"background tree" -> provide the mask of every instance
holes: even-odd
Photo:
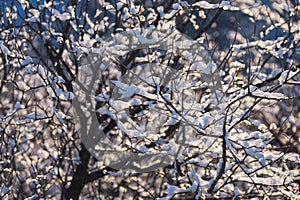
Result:
[[[299,2],[291,0],[273,1],[167,1],[34,1],[9,0],[0,2],[0,85],[1,179],[0,194],[2,199],[96,198],[103,199],[148,199],[159,198],[163,199],[238,198],[299,198],[299,131],[300,127],[299,104]],[[192,125],[196,126],[206,134],[214,134],[218,137],[212,147],[202,151],[208,136],[197,135],[196,140],[180,154],[175,161],[163,167],[147,173],[117,170],[94,158],[81,142],[72,109],[72,101],[75,97],[74,83],[88,56],[122,31],[139,30],[158,26],[163,29],[176,30],[188,36],[206,48],[215,63],[221,78],[222,104],[218,104],[213,92],[205,83],[200,70],[189,71],[190,63],[181,56],[157,48],[132,51],[118,58],[101,75],[101,80],[94,95],[98,97],[97,104],[94,110],[98,110],[98,122],[110,141],[132,151],[143,153],[143,148],[151,152],[163,146],[162,140],[167,144],[176,138],[179,118],[175,117],[175,122],[162,125],[155,138],[146,139],[139,144],[136,137],[125,131],[123,126],[114,119],[121,112],[113,112],[111,105],[114,100],[114,92],[122,89],[117,83],[135,86],[122,78],[128,71],[137,69],[151,58],[155,64],[163,64],[174,70],[176,75],[185,74],[188,79],[183,79],[197,95],[193,101],[195,108],[193,112],[182,116],[194,120]],[[167,88],[160,88],[149,85],[141,90],[162,97],[161,102],[151,101],[144,96],[132,93],[127,108],[130,119],[137,123],[141,120],[151,121],[155,115],[149,115],[152,105],[162,107],[166,122],[174,118],[170,108],[180,101],[168,101],[167,97],[171,96],[171,100],[176,99]],[[198,81],[199,85],[192,85],[192,80]]]

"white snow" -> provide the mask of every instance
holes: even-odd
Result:
[[[56,88],[55,91],[55,93],[60,99],[65,100],[70,100],[74,98],[74,94],[73,93],[68,91],[69,92],[64,92],[62,89],[58,88]]]
[[[24,116],[28,119],[41,119],[46,117],[40,115],[36,115],[36,113],[34,112],[27,114]]]
[[[17,110],[25,107],[26,106],[22,105],[19,101],[15,104],[15,109]]]
[[[300,71],[298,68],[296,71],[286,70],[281,73],[281,75],[278,80],[279,80],[280,84],[283,84],[284,82],[289,80],[300,72]]]
[[[134,98],[132,100],[131,98],[130,104],[133,106],[141,105],[142,103],[142,101],[140,99]]]
[[[253,90],[252,94],[257,97],[265,98],[269,99],[282,100],[288,99],[289,98],[284,95],[285,94],[280,93],[270,92],[265,92],[258,89],[254,91]]]
[[[26,56],[25,60],[23,61],[21,65],[24,67],[25,66],[31,63],[32,62],[32,58],[30,56]]]

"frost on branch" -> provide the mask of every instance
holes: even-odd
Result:
[[[300,114],[299,105],[299,54],[299,2],[290,0],[266,1],[243,0],[227,1],[218,0],[210,1],[142,1],[132,0],[108,1],[96,0],[34,1],[15,0],[0,2],[0,199],[211,199],[299,199],[299,146]],[[99,155],[91,155],[92,150],[84,146],[80,137],[80,127],[90,127],[89,124],[97,124],[88,130],[87,141],[93,143]],[[77,100],[80,104],[77,115],[71,112]],[[103,132],[100,137],[92,137],[92,132]],[[78,123],[79,113],[87,119]],[[75,85],[79,79],[88,85]],[[202,44],[208,52],[203,52]]]

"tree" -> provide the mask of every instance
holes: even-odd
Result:
[[[0,2],[0,25],[0,85],[1,179],[0,194],[2,199],[59,199],[97,198],[102,199],[187,199],[218,198],[222,199],[243,198],[300,198],[299,187],[299,131],[300,127],[299,84],[299,2],[290,0],[272,2],[266,1],[167,1],[23,1],[16,0]]]

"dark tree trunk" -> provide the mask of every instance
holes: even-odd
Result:
[[[79,154],[81,163],[77,166],[75,173],[74,173],[72,181],[68,189],[67,189],[63,199],[72,199],[76,200],[79,198],[81,191],[85,185],[88,173],[88,165],[90,157],[91,156],[89,152],[81,142],[81,150]]]

